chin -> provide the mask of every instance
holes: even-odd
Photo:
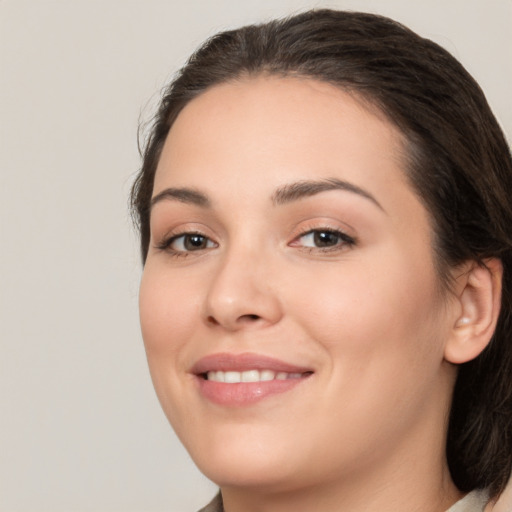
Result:
[[[225,460],[221,462],[217,461],[214,462],[208,461],[205,466],[198,465],[201,472],[210,480],[222,488],[239,488],[250,489],[269,492],[286,492],[302,486],[300,474],[293,471],[284,464],[282,460],[278,460],[254,463],[247,461],[227,461]]]
[[[294,461],[293,453],[287,445],[284,439],[276,439],[275,430],[272,441],[266,442],[264,434],[257,437],[237,434],[226,429],[226,434],[211,440],[202,448],[195,443],[193,449],[189,450],[190,455],[202,473],[213,482],[222,487],[258,487],[262,488],[279,487],[286,482],[294,481],[294,467],[300,467],[299,461]]]

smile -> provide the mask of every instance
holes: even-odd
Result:
[[[196,362],[191,371],[195,376],[199,391],[203,398],[218,405],[229,407],[239,407],[252,405],[266,398],[292,390],[302,383],[308,380],[314,372],[309,368],[289,363],[262,355],[248,353],[242,354],[221,353],[207,356]]]
[[[206,374],[206,379],[209,381],[228,383],[239,383],[246,382],[244,383],[262,382],[276,380],[299,379],[305,374],[299,373],[276,372],[272,370],[259,370],[253,369],[255,370],[241,371],[243,372],[235,371],[211,371]]]

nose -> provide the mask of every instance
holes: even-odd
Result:
[[[269,262],[248,253],[244,251],[225,255],[223,261],[219,261],[215,273],[211,278],[205,304],[204,318],[210,326],[219,326],[229,331],[236,331],[244,329],[268,326],[279,322],[282,316],[282,308],[272,281]]]

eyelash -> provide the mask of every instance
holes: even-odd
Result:
[[[186,238],[195,236],[200,237],[205,239],[207,244],[212,243],[216,246],[217,244],[211,240],[208,236],[198,231],[187,231],[182,233],[173,234],[163,239],[160,243],[156,245],[156,249],[167,252],[174,257],[185,257],[189,256],[192,252],[199,252],[213,247],[198,248],[197,251],[191,250],[178,250],[172,248],[172,244],[181,238],[183,238],[185,243]]]
[[[344,247],[350,248],[357,244],[357,240],[338,229],[328,228],[316,228],[305,230],[292,240],[289,245],[293,247],[297,247],[309,253],[317,252],[326,253],[338,251]],[[201,252],[218,246],[218,244],[210,239],[207,235],[198,231],[188,231],[174,234],[163,239],[160,243],[156,245],[156,249],[167,252],[173,257],[186,257],[195,252]],[[304,237],[312,235],[314,240],[316,235],[320,234],[337,237],[337,241],[335,245],[322,247],[316,246],[308,246],[298,245],[297,242]],[[186,243],[186,239],[193,236],[202,237],[206,242],[207,246],[197,248],[197,250],[178,250],[172,248],[172,244],[183,237],[183,243]],[[213,245],[208,247],[208,243]]]
[[[312,235],[315,242],[315,235],[320,235],[320,234],[337,237],[336,245],[320,247],[322,246],[303,246],[305,245],[297,246],[302,250],[312,253],[317,252],[326,253],[339,251],[343,248],[349,248],[354,246],[358,242],[355,238],[338,229],[323,227],[318,228],[308,229],[297,236],[290,244],[293,247],[296,242],[305,237]]]

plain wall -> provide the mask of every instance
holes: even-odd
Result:
[[[193,511],[208,502],[216,487],[199,474],[173,434],[153,393],[138,325],[137,294],[140,269],[137,243],[130,222],[126,198],[139,162],[136,143],[138,118],[149,119],[161,88],[201,41],[219,30],[319,6],[366,10],[392,16],[452,51],[481,84],[510,141],[512,134],[512,0],[365,0],[318,2],[291,0],[0,0],[0,217],[1,221],[0,326],[0,510],[5,512],[134,511]]]

